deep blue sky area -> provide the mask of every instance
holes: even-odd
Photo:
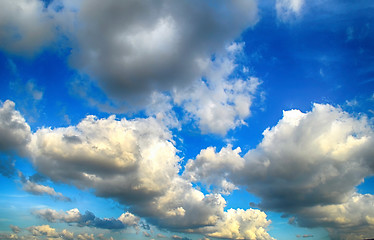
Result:
[[[0,7],[0,239],[113,240],[136,239],[209,240],[227,239],[286,240],[309,239],[354,240],[374,238],[374,13],[374,2],[368,0],[350,1],[328,0],[307,1],[303,0],[176,1],[24,0],[2,0]]]

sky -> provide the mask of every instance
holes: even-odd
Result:
[[[151,239],[194,240],[242,239],[259,240],[337,239],[350,240],[374,238],[374,2],[370,0],[347,1],[343,0],[308,1],[304,0],[180,0],[176,1],[126,0],[0,0],[0,239],[97,240]]]

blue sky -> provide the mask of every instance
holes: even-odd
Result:
[[[237,1],[181,1],[19,0],[1,0],[0,8],[0,178],[2,189],[0,196],[0,239],[116,240],[131,239],[262,239],[362,239],[374,237],[374,133],[373,126],[374,104],[374,4],[370,1],[241,0]]]

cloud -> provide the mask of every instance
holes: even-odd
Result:
[[[374,168],[371,160],[374,155],[372,148],[374,134],[366,118],[356,118],[341,110],[330,105],[314,104],[312,111],[307,113],[303,113],[297,110],[285,111],[283,117],[275,127],[264,130],[264,138],[257,148],[248,152],[244,157],[246,161],[243,173],[237,175],[237,180],[248,187],[249,191],[263,198],[260,204],[262,208],[275,210],[283,212],[297,212],[299,208],[320,205],[338,204],[347,201],[355,190],[355,186],[359,185],[366,176],[372,175]]]
[[[171,239],[176,240],[192,240],[190,238],[186,237],[182,237],[177,235],[173,235],[171,238]]]
[[[233,129],[241,125],[245,124],[245,119],[251,114],[250,109],[256,92],[258,87],[261,83],[258,78],[246,76],[248,74],[242,72],[246,77],[245,79],[237,78],[231,76],[238,67],[235,63],[236,57],[243,52],[244,43],[233,43],[226,48],[226,52],[216,56],[214,60],[207,62],[207,72],[204,78],[194,81],[190,87],[184,89],[174,90],[173,94],[173,98],[176,104],[183,106],[186,112],[190,114],[193,119],[197,121],[199,126],[203,133],[211,133],[225,135],[229,129]]]
[[[374,196],[370,194],[365,194],[353,193],[349,200],[343,203],[339,204],[320,206],[316,206],[308,208],[305,208],[298,212],[297,217],[298,225],[303,226],[310,227],[314,226],[325,227],[329,232],[331,239],[365,239],[372,237],[374,230],[374,211],[372,207],[374,204]]]
[[[311,238],[315,236],[309,234],[305,234],[303,235],[296,235],[297,238]]]
[[[44,236],[52,238],[58,238],[59,236],[59,235],[55,229],[50,227],[49,225],[42,225],[40,226],[36,226],[28,227],[27,230],[34,236]]]
[[[263,212],[259,210],[251,209],[244,210],[242,209],[230,209],[225,212],[225,217],[219,221],[214,227],[207,227],[207,231],[214,230],[210,233],[207,233],[207,236],[212,237],[228,239],[274,239],[267,232],[266,227],[272,222],[266,219],[267,215]]]
[[[7,100],[3,103],[0,102],[0,135],[2,136],[0,139],[0,152],[13,152],[15,151],[19,153],[24,153],[24,149],[25,145],[29,142],[31,138],[31,134],[30,127],[22,116],[15,108],[15,103],[9,100]]]
[[[77,208],[64,212],[58,212],[52,209],[42,209],[32,212],[37,216],[46,220],[50,222],[55,222],[76,223],[80,228],[85,226],[106,229],[115,229],[113,230],[125,229],[130,226],[133,227],[138,227],[140,219],[134,215],[128,212],[124,213],[117,219],[111,218],[99,218],[95,216],[92,212],[86,211],[85,214],[81,214]]]
[[[234,40],[244,30],[257,22],[257,6],[255,1],[223,1],[213,5],[208,1],[161,1],[156,4],[151,1],[146,4],[135,1],[82,1],[77,18],[77,27],[72,33],[74,41],[71,59],[72,66],[90,75],[112,97],[129,101],[133,104],[144,103],[144,97],[148,96],[154,91],[169,91],[176,87],[183,87],[202,75],[205,69],[202,63],[214,53],[221,51],[225,45]]]
[[[239,148],[234,150],[229,146],[217,153],[214,147],[202,150],[195,160],[188,161],[184,175],[193,181],[222,187],[219,182],[229,182],[238,186],[244,186],[252,193],[261,198],[261,202],[256,206],[262,209],[283,212],[287,216],[291,217],[293,222],[305,227],[324,227],[330,231],[330,236],[339,239],[345,239],[351,233],[358,237],[364,233],[372,231],[374,212],[363,210],[371,208],[373,195],[363,195],[356,193],[356,188],[365,178],[373,175],[374,170],[372,161],[374,154],[373,147],[374,132],[366,117],[362,116],[358,118],[351,115],[338,108],[325,104],[314,104],[312,111],[304,113],[298,110],[285,111],[282,118],[275,127],[266,129],[263,133],[264,137],[261,143],[254,149],[249,151],[241,158]]]
[[[49,177],[52,181],[72,184],[80,188],[88,188],[93,189],[95,194],[100,197],[111,198],[128,207],[130,212],[159,227],[175,231],[185,231],[205,234],[207,230],[204,226],[214,226],[224,219],[227,213],[223,210],[227,201],[218,193],[204,194],[192,186],[191,182],[179,175],[180,161],[170,132],[161,122],[154,118],[136,119],[131,120],[117,119],[113,116],[107,118],[99,119],[93,116],[88,116],[77,125],[64,128],[43,128],[38,130],[33,134],[31,142],[28,146],[33,164],[40,173]],[[51,211],[47,211],[42,214],[46,219],[80,223],[81,219],[69,220],[63,220],[71,215],[77,218],[81,215],[73,211],[68,216]],[[99,225],[105,228],[107,223],[119,223],[119,219],[96,219],[94,215],[88,213],[83,215],[93,227]],[[209,234],[214,233],[210,227]],[[88,225],[87,221],[82,225]]]
[[[27,179],[21,172],[19,172],[19,176],[22,184],[22,189],[25,191],[35,195],[41,195],[45,194],[50,196],[55,199],[61,201],[71,201],[71,199],[65,196],[61,193],[56,191],[51,187],[36,183],[31,180],[32,178]]]
[[[187,179],[192,182],[200,182],[206,185],[208,189],[213,188],[213,191],[217,191],[225,194],[229,194],[238,187],[229,180],[230,179],[224,177],[244,167],[244,160],[239,154],[241,151],[240,147],[232,151],[232,146],[229,145],[227,148],[222,148],[220,152],[216,153],[216,148],[210,147],[206,149],[202,150],[195,160],[190,159],[185,166],[185,170],[183,176]]]
[[[40,51],[44,47],[50,44],[55,39],[55,27],[52,15],[45,7],[43,2],[38,0],[21,0],[17,1],[7,0],[1,0],[0,19],[0,48],[10,53],[22,55],[31,56]]]
[[[276,0],[276,5],[275,5],[277,16],[280,21],[286,22],[295,17],[299,16],[302,10],[304,4],[304,0]]]

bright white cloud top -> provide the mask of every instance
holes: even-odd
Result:
[[[299,0],[279,0],[268,2],[252,0],[226,1],[179,1],[19,0],[0,0],[0,65],[5,67],[0,69],[0,181],[3,187],[0,199],[0,239],[114,240],[131,239],[252,239],[261,240],[310,238],[355,240],[374,238],[374,194],[373,190],[374,160],[374,95],[372,57],[374,53],[372,23],[373,2],[365,1],[348,5],[335,0],[310,2]]]

